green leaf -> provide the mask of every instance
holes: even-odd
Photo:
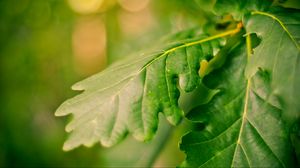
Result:
[[[253,12],[251,16],[246,21],[246,25],[247,33],[255,33],[261,40],[260,45],[254,49],[254,53],[249,62],[246,69],[247,78],[253,76],[261,68],[270,73],[272,93],[280,98],[281,104],[284,110],[283,116],[291,125],[296,119],[300,117],[300,104],[299,100],[300,94],[300,80],[299,76],[300,72],[300,47],[299,43],[300,37],[300,15],[299,11],[278,9],[276,11],[267,13],[265,12]]]
[[[187,92],[194,90],[199,84],[200,79],[198,72],[200,67],[199,62],[214,55],[215,41],[220,36],[206,38],[202,37],[170,45],[157,52],[150,54],[142,54],[137,57],[132,57],[112,65],[105,70],[72,86],[73,90],[84,90],[84,92],[77,96],[68,100],[61,105],[55,114],[58,116],[64,116],[69,114],[73,114],[73,120],[67,125],[66,129],[67,133],[72,131],[71,135],[64,145],[64,150],[70,150],[82,144],[86,146],[91,146],[96,142],[100,141],[103,146],[111,146],[117,143],[124,138],[127,133],[132,133],[135,138],[144,141],[151,139],[154,135],[157,129],[158,121],[158,113],[162,112],[169,122],[175,125],[179,123],[183,115],[183,111],[178,106],[179,91],[178,87]]]
[[[213,99],[210,103],[200,106],[189,113],[188,118],[195,122],[204,123],[206,127],[201,131],[193,131],[184,136],[180,145],[181,150],[185,151],[187,157],[182,166],[191,167],[287,167],[293,166],[293,150],[291,146],[288,132],[286,126],[281,118],[281,114],[282,110],[270,86],[271,79],[269,73],[259,69],[251,78],[247,79],[244,74],[245,67],[247,62],[247,54],[245,45],[242,41],[241,44],[229,52],[224,66],[220,69],[215,71],[203,78],[203,83],[210,88],[222,90]]]
[[[292,128],[290,133],[291,143],[293,144],[295,152],[297,158],[297,162],[299,166],[300,164],[300,120],[296,121],[292,126]]]
[[[235,19],[237,20],[241,20],[245,13],[255,10],[263,11],[267,10],[270,6],[271,4],[271,0],[217,0],[214,7],[214,11],[219,15],[232,14]]]

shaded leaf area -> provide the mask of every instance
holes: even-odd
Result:
[[[300,93],[300,80],[299,76],[300,72],[300,47],[299,43],[300,37],[300,15],[299,11],[291,10],[276,9],[272,12],[267,13],[261,12],[253,12],[251,16],[246,21],[246,25],[247,33],[255,33],[261,40],[260,45],[254,49],[254,52],[246,68],[246,75],[249,77],[254,76],[260,67],[270,73],[271,83],[272,93],[280,98],[280,103],[284,111],[283,116],[290,123],[294,122],[294,120],[300,117],[300,105],[299,101]]]
[[[179,91],[178,87],[187,92],[194,90],[199,84],[200,79],[198,72],[200,66],[199,61],[212,57],[217,43],[213,40],[208,42],[203,38],[206,36],[201,36],[196,39],[191,39],[178,43],[174,43],[163,48],[152,54],[142,54],[137,57],[132,57],[114,64],[103,71],[74,85],[73,90],[85,90],[81,94],[64,102],[59,108],[56,113],[57,116],[61,116],[73,114],[73,120],[66,126],[66,131],[72,131],[71,135],[64,145],[64,150],[70,150],[82,144],[86,146],[92,146],[95,142],[100,141],[103,146],[111,146],[117,143],[124,138],[127,133],[132,133],[135,138],[144,141],[151,139],[154,135],[157,129],[158,121],[158,113],[162,112],[169,122],[175,125],[179,123],[183,115],[183,111],[178,106]],[[189,45],[191,41],[196,41],[202,39],[199,44]]]
[[[217,0],[214,6],[214,11],[219,15],[232,14],[233,17],[237,20],[241,20],[242,18],[245,14],[246,13],[250,11],[257,11],[255,10],[263,11],[267,10],[271,5],[272,4],[272,0]]]
[[[187,156],[182,166],[187,167],[218,167],[222,164],[222,167],[289,167],[293,165],[293,152],[290,144],[288,132],[284,123],[281,119],[281,110],[277,100],[271,92],[270,83],[270,76],[268,72],[261,70],[256,73],[250,80],[245,79],[244,70],[247,62],[246,47],[243,43],[228,53],[227,60],[222,68],[211,73],[203,79],[204,84],[209,87],[221,90],[219,94],[214,97],[210,103],[200,106],[189,113],[187,117],[193,121],[199,123],[205,123],[205,128],[201,131],[193,131],[184,136],[180,145],[181,150],[185,151]]]
[[[291,132],[290,133],[291,141],[294,147],[295,153],[296,154],[298,167],[300,166],[300,120],[299,120],[295,122],[292,126]]]

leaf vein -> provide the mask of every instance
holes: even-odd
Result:
[[[242,118],[238,118],[237,120],[232,123],[234,124],[232,124],[219,134],[208,140],[203,141],[195,143],[190,143],[189,146],[193,146],[202,144],[210,142],[216,139],[226,133],[228,132],[226,131],[228,131],[234,127],[234,125],[236,125],[241,119]]]
[[[231,144],[225,148],[220,151],[218,155],[215,155],[208,160],[206,161],[201,165],[198,167],[206,167],[205,164],[207,164],[207,163],[215,158],[220,155],[226,150],[232,146],[236,144],[237,143],[233,143]]]
[[[280,159],[279,158],[274,152],[271,147],[267,144],[265,140],[259,132],[257,128],[251,123],[253,122],[248,119],[248,122],[250,126],[254,129],[257,134],[257,136],[258,134],[260,138],[267,147],[269,150],[275,157],[280,163],[282,166],[282,167],[286,167],[282,160]]]
[[[170,93],[171,93],[170,86],[168,78],[167,62],[167,58],[166,56],[165,61],[164,72],[165,80],[167,88],[168,96],[170,104],[171,108],[172,106],[172,99]]]
[[[242,152],[243,152],[245,156],[249,167],[252,167],[250,161],[250,160],[245,150],[245,148],[244,148],[242,143],[241,142],[240,146],[242,150]]]
[[[298,43],[293,37],[283,22],[278,18],[276,16],[269,13],[264,12],[260,11],[255,11],[251,13],[254,15],[255,15],[255,14],[267,16],[277,21],[284,30],[288,35],[291,40],[292,40],[294,44],[300,52],[300,47]]]

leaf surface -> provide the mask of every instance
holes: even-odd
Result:
[[[283,116],[292,124],[296,119],[300,117],[300,104],[299,100],[300,94],[300,80],[299,76],[300,72],[300,46],[299,42],[300,38],[300,15],[299,11],[293,10],[276,9],[275,11],[267,13],[265,12],[253,12],[251,16],[246,21],[246,25],[247,33],[256,33],[261,40],[260,45],[254,49],[254,52],[246,68],[246,73],[247,77],[251,77],[261,68],[270,73],[271,77],[271,86],[273,94],[280,98],[280,103],[284,111]]]
[[[127,133],[132,133],[134,137],[140,140],[148,140],[152,138],[156,131],[158,123],[158,113],[162,112],[169,122],[175,125],[179,123],[183,115],[183,111],[178,107],[179,87],[185,92],[189,92],[195,89],[199,84],[200,79],[198,72],[200,67],[199,62],[202,60],[213,56],[216,43],[213,38],[205,38],[203,36],[196,39],[192,39],[178,43],[172,44],[152,54],[143,54],[137,57],[133,57],[114,64],[105,70],[72,86],[73,90],[85,90],[81,94],[64,102],[59,108],[56,113],[57,116],[61,116],[73,114],[73,120],[66,126],[66,131],[72,131],[71,135],[64,145],[64,150],[70,150],[82,144],[86,146],[92,146],[95,142],[100,141],[103,146],[111,146],[122,140]]]
[[[289,138],[289,135],[285,125],[281,118],[282,110],[275,95],[273,94],[270,83],[271,81],[270,75],[267,71],[259,70],[250,78],[245,78],[245,69],[247,62],[247,54],[245,45],[242,41],[240,45],[228,53],[227,60],[223,67],[207,76],[203,78],[203,83],[210,88],[221,90],[213,99],[210,103],[200,106],[189,113],[188,118],[195,122],[203,123],[206,125],[203,131],[193,131],[184,136],[180,145],[181,150],[185,151],[187,157],[182,166],[191,167],[221,167],[291,167],[293,164],[293,153]]]

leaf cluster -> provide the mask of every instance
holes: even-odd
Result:
[[[67,126],[65,130],[72,133],[64,146],[64,150],[70,150],[80,145],[90,146],[99,141],[105,146],[111,146],[121,141],[127,134],[131,134],[138,140],[147,141],[152,139],[158,129],[158,113],[162,113],[171,124],[178,125],[184,117],[195,123],[200,123],[205,126],[200,130],[192,130],[181,138],[180,149],[186,153],[186,159],[181,165],[185,167],[278,167],[289,167],[297,165],[296,157],[299,153],[300,89],[300,11],[295,9],[289,9],[276,6],[267,0],[218,0],[211,5],[214,13],[221,16],[232,15],[234,19],[230,22],[236,28],[226,29],[222,32],[210,32],[205,30],[200,33],[190,30],[176,34],[162,42],[159,48],[112,64],[107,69],[76,84],[71,88],[84,92],[68,100],[61,105],[55,114],[60,117],[73,113],[73,119]]]

